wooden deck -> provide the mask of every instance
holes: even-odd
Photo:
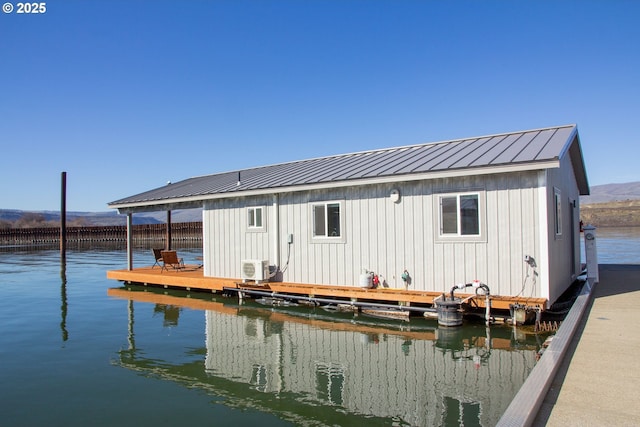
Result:
[[[357,287],[306,284],[282,282],[272,282],[261,285],[242,283],[241,279],[229,278],[205,277],[201,268],[194,265],[178,271],[170,270],[162,270],[158,267],[143,267],[130,270],[113,270],[107,272],[107,278],[130,283],[198,291],[221,292],[226,288],[257,290],[281,294],[298,295],[306,297],[343,299],[347,301],[370,301],[378,303],[433,306],[434,300],[443,292],[435,292],[389,288],[368,289]],[[510,304],[516,303],[540,307],[544,310],[546,300],[541,298],[523,298],[496,296],[491,296],[492,309],[503,310],[508,310]],[[485,305],[485,297],[476,297],[470,294],[456,293],[456,297],[465,298],[470,297],[470,303],[482,309]]]

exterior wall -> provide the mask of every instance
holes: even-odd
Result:
[[[580,247],[579,214],[580,210],[579,201],[579,190],[575,181],[573,168],[569,156],[565,156],[561,161],[561,167],[557,169],[548,169],[547,174],[547,183],[546,192],[548,223],[546,237],[548,241],[548,268],[547,279],[549,283],[549,293],[547,297],[550,302],[555,302],[580,273]],[[562,231],[558,236],[555,231],[555,191],[559,191],[561,206],[561,223]]]
[[[540,204],[545,198],[545,187],[540,188],[539,172],[516,172],[512,173],[340,188],[320,191],[279,194],[275,205],[272,197],[251,197],[208,202],[203,213],[205,269],[205,276],[240,278],[241,261],[245,259],[265,259],[285,270],[281,280],[289,282],[356,286],[363,268],[383,275],[390,287],[403,287],[402,273],[406,268],[412,279],[409,289],[436,291],[448,291],[455,283],[468,283],[476,278],[489,286],[493,294],[537,297],[548,293],[538,275],[537,267],[532,269],[523,260],[526,255],[540,260]],[[450,242],[438,241],[438,193],[478,191],[483,195],[485,216],[481,225],[485,232],[482,241]],[[316,201],[342,201],[343,238],[338,242],[315,243],[311,236],[311,215],[309,203]],[[246,227],[246,206],[265,206],[267,228],[261,232],[249,232]],[[393,203],[389,197],[391,189],[399,189],[401,197],[399,203]],[[293,244],[287,245],[287,235],[293,235]]]
[[[444,425],[448,401],[476,408],[476,425],[493,425],[526,378],[535,363],[533,350],[516,355],[510,351],[472,347],[458,350],[450,349],[438,341],[411,339],[398,335],[372,333],[369,327],[367,333],[350,330],[327,330],[300,323],[283,322],[274,330],[274,323],[256,317],[234,316],[206,311],[206,349],[205,369],[215,375],[237,382],[250,384],[255,390],[265,393],[287,393],[312,406],[328,405],[369,416],[399,419],[412,426]],[[480,368],[474,367],[472,357],[481,354],[487,356]]]
[[[233,198],[216,201],[213,205],[207,204],[203,212],[203,255],[205,259],[204,268],[204,276],[240,278],[240,262],[245,259],[274,259],[273,244],[270,244],[276,235],[269,222],[269,218],[273,212],[268,207],[272,202],[270,197],[263,196],[251,198]],[[247,214],[246,207],[263,206],[266,214],[264,231],[252,231],[247,229]]]

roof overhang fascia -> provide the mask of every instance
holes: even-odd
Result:
[[[561,167],[558,159],[548,160],[549,161],[476,168],[471,168],[410,174],[393,175],[381,177],[318,183],[272,188],[236,191],[205,195],[192,196],[168,199],[115,204],[108,206],[118,210],[119,214],[129,213],[179,209],[196,208],[203,207],[204,202],[224,199],[307,191],[392,183],[407,182],[426,180],[496,174],[549,169]]]
[[[577,127],[568,145],[564,154],[568,152],[578,187],[580,195],[590,195],[590,190],[585,164],[578,133],[577,134]]]

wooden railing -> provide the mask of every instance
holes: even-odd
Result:
[[[60,239],[60,228],[10,228],[0,229],[0,245],[21,245],[59,243]],[[67,227],[67,242],[125,242],[127,238],[127,226],[89,226],[85,227]],[[202,242],[202,222],[187,222],[185,223],[172,223],[171,232],[172,241],[187,241]],[[166,224],[141,224],[132,226],[133,242],[161,241],[166,238]]]

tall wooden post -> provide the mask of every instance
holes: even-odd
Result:
[[[67,238],[66,219],[66,172],[63,171],[61,174],[61,198],[60,221],[60,249],[61,261],[66,261],[66,242]]]
[[[171,229],[171,210],[168,210],[167,212],[166,239],[166,250],[171,250],[172,248],[171,242],[172,238]]]
[[[133,223],[132,214],[130,211],[127,215],[127,229],[126,227],[127,233],[127,265],[129,271],[133,270]]]

